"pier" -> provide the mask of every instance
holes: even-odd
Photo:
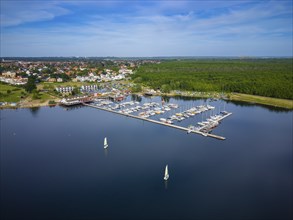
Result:
[[[227,138],[217,135],[203,132],[199,130],[191,130],[188,128],[183,127],[176,125],[170,124],[163,122],[147,118],[145,118],[138,116],[125,113],[119,112],[109,109],[93,105],[92,104],[82,103],[83,105],[105,111],[121,115],[137,119],[141,120],[146,121],[157,124],[174,128],[185,131],[189,133],[193,133],[208,137],[214,138],[220,140],[224,140]],[[219,120],[219,121],[231,115],[233,113],[229,113],[225,115]]]
[[[81,104],[85,103],[89,103],[92,102],[92,98],[88,96],[83,96],[79,97],[70,98],[66,99],[64,98],[60,101],[60,105],[67,106],[72,106]]]

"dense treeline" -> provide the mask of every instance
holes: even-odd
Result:
[[[140,67],[133,76],[134,83],[142,83],[153,88],[159,88],[165,92],[173,90],[206,91],[233,92],[243,93],[255,95],[288,99],[293,99],[293,88],[292,59],[255,59],[253,60],[246,59],[242,60],[192,60],[170,61],[164,61],[159,64],[146,64]]]

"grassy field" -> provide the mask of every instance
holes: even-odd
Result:
[[[21,96],[24,96],[25,92],[25,90],[24,89],[19,87],[13,86],[6,84],[0,83],[0,102],[19,102],[21,98]],[[8,91],[12,91],[10,93],[6,92]]]
[[[51,99],[53,100],[55,98],[50,95],[49,94],[40,92],[37,96],[37,98],[32,97],[35,95],[31,95],[27,98],[31,98],[32,100],[36,100],[40,102],[41,103],[43,103]]]
[[[289,109],[293,109],[293,100],[282,99],[266,97],[253,95],[243,94],[235,93],[231,93],[233,94],[229,94],[229,99],[232,100],[239,101],[243,101],[247,102],[260,104],[273,106],[285,108]]]
[[[44,104],[48,102],[50,100],[55,100],[59,98],[54,96],[53,96],[47,93],[41,92],[40,91],[37,95],[33,93],[31,94],[26,93],[26,92],[23,88],[10,85],[1,83],[0,86],[0,102],[14,102],[16,103],[22,100],[23,103],[27,103],[31,102],[35,104],[36,105],[40,104]],[[11,91],[12,92],[7,92],[7,91]]]

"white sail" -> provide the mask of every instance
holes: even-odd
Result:
[[[108,146],[107,142],[107,138],[105,136],[104,141],[104,148],[107,148]]]
[[[168,165],[166,165],[165,170],[164,180],[168,180],[169,176],[168,169]]]

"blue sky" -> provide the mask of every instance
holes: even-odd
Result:
[[[152,0],[82,1],[62,0],[57,1],[41,0],[28,1],[24,0],[1,0],[1,56],[149,56],[292,56],[292,0],[278,0],[272,1],[262,0],[196,1],[173,0],[173,1]]]

